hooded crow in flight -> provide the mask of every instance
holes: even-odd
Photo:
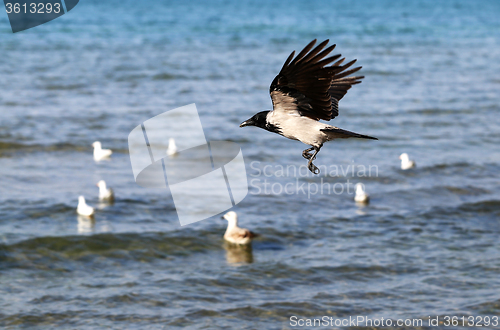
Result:
[[[351,87],[352,85],[360,83],[363,76],[349,76],[362,68],[358,67],[348,70],[357,60],[342,65],[345,58],[339,59],[342,55],[326,56],[335,48],[335,44],[325,48],[330,40],[325,40],[313,49],[316,39],[311,42],[294,58],[295,51],[292,52],[271,84],[270,93],[273,105],[273,111],[262,111],[240,124],[240,127],[251,126],[256,126],[271,132],[277,133],[287,138],[303,142],[311,147],[303,151],[302,156],[309,160],[308,167],[312,173],[319,174],[319,169],[312,163],[325,142],[341,138],[360,138],[378,140],[377,138],[359,134],[322,123],[320,119],[328,121],[338,116],[338,103]],[[326,66],[335,61],[332,65]]]

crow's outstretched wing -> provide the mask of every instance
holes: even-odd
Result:
[[[330,40],[325,40],[313,49],[316,39],[311,42],[294,58],[295,51],[291,53],[279,73],[273,81],[270,87],[270,94],[272,99],[274,111],[284,111],[291,115],[297,115],[306,116],[316,120],[324,120],[328,121],[338,116],[338,102],[345,95],[352,85],[360,83],[363,76],[346,77],[362,68],[360,67],[346,70],[356,62],[355,60],[343,65],[344,58],[340,59],[341,55],[325,57],[335,48],[335,44],[325,48]],[[326,66],[335,61],[332,65]]]

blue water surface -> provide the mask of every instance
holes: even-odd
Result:
[[[500,26],[498,1],[368,1],[180,1],[83,0],[69,13],[44,25],[13,35],[6,14],[0,14],[0,327],[14,329],[294,329],[289,317],[342,319],[362,315],[372,318],[423,319],[439,317],[500,316],[500,151]],[[128,153],[127,136],[134,127],[159,113],[196,102],[207,139],[234,141],[242,147],[250,186],[248,196],[232,210],[238,212],[241,226],[261,234],[249,249],[229,246],[222,239],[226,224],[219,216],[181,228],[172,198],[167,190],[142,188],[135,184]],[[340,115],[331,124],[345,129],[378,137],[380,141],[344,140],[326,143],[314,163],[327,169],[317,176],[291,169],[306,165],[301,153],[307,146],[255,128],[240,129],[237,125],[257,112],[272,108],[267,88],[292,50],[298,51],[314,38],[336,43],[335,51],[362,66],[363,83],[352,88],[340,103]],[[75,210],[79,194],[97,209],[94,226],[80,225]],[[98,203],[96,182],[104,178],[117,194],[114,205]],[[115,151],[109,161],[93,162],[91,145],[96,139]],[[372,202],[364,208],[354,204],[353,183],[363,182]],[[404,151],[418,163],[414,170],[401,171],[398,157]],[[358,169],[374,169],[364,176]],[[279,191],[288,184],[294,190]]]

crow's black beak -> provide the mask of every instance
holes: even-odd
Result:
[[[249,119],[241,123],[239,127],[252,126],[254,125],[254,121],[251,119]]]

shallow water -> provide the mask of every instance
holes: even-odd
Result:
[[[9,329],[103,329],[289,329],[291,316],[302,318],[365,316],[397,319],[454,316],[500,316],[500,178],[499,62],[500,4],[495,1],[416,1],[411,4],[382,1],[281,2],[277,1],[164,3],[149,1],[87,1],[57,20],[24,32],[12,34],[5,15],[0,18],[0,163],[0,326]],[[235,207],[242,226],[261,234],[250,249],[228,247],[222,238],[226,223],[217,217],[181,228],[170,193],[161,189],[144,189],[134,183],[128,152],[127,135],[138,124],[162,112],[196,102],[208,140],[231,140],[242,146],[251,190],[245,200]],[[340,116],[332,123],[342,128],[378,137],[379,141],[345,140],[325,144],[315,163],[323,170],[320,176],[307,175],[301,153],[306,146],[254,128],[239,129],[238,124],[258,111],[271,108],[268,86],[291,51],[302,48],[312,39],[330,39],[347,59],[357,58],[366,79],[352,88],[340,103]],[[95,223],[79,220],[75,212],[78,195],[86,195],[88,202],[98,208]],[[113,205],[98,204],[95,183],[104,178],[117,194]],[[91,145],[96,139],[115,151],[110,161],[93,162]],[[353,183],[362,182],[371,196],[371,205],[362,208],[353,202]],[[401,171],[398,157],[404,151],[417,161],[417,169]]]

